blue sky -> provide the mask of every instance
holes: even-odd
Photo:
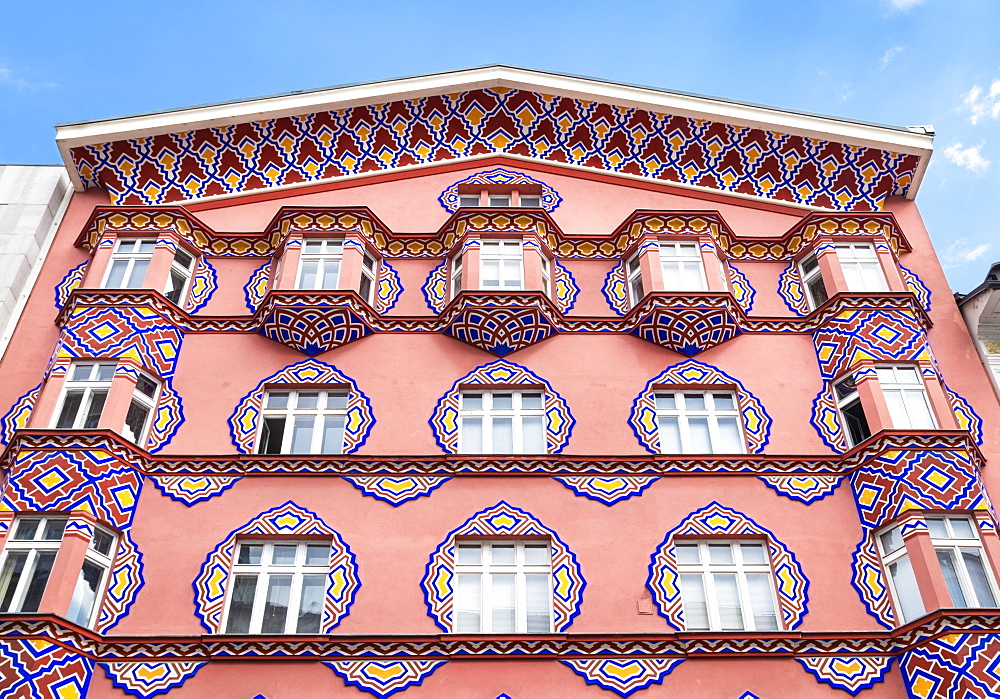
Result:
[[[1000,200],[1000,3],[990,0],[827,0],[820,1],[706,0],[699,2],[592,1],[519,3],[298,1],[184,2],[16,3],[0,0],[0,163],[57,163],[53,124],[356,82],[455,69],[497,62],[684,91],[892,125],[934,124],[935,153],[917,199],[954,290],[966,293],[981,282],[992,262],[1000,259],[1000,223],[991,206]]]

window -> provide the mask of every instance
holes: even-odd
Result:
[[[542,291],[546,296],[551,297],[552,292],[550,260],[542,254],[541,261]]]
[[[363,257],[359,292],[362,298],[370,304],[373,304],[374,298],[374,293],[376,286],[378,263],[376,259],[365,250]]]
[[[480,206],[480,196],[477,194],[473,195],[461,195],[459,198],[459,206],[464,208],[467,207],[476,207]]]
[[[871,436],[871,432],[857,388],[853,375],[849,375],[838,382],[834,384],[834,393],[850,447],[856,446]]]
[[[673,392],[658,392],[654,394],[660,440],[660,452],[666,454],[710,454],[743,453],[746,447],[739,424],[740,416],[734,395],[730,392],[699,392],[677,391]]]
[[[541,196],[537,195],[531,195],[521,194],[519,198],[519,205],[523,208],[541,208]]]
[[[195,258],[184,250],[179,249],[175,252],[165,290],[165,295],[168,299],[176,304],[180,304],[187,290],[192,275]]]
[[[628,260],[626,267],[626,274],[630,305],[634,306],[640,302],[645,296],[641,271],[640,255],[638,254]]]
[[[117,365],[113,362],[76,362],[70,366],[68,377],[64,385],[63,394],[54,427],[60,429],[92,429],[98,426]]]
[[[664,287],[665,291],[703,291],[707,289],[699,244],[695,242],[661,242],[659,246],[660,260]]]
[[[0,613],[37,612],[62,539],[67,519],[42,516],[20,516],[14,521],[13,532],[7,542],[0,571]]]
[[[896,525],[878,535],[878,542],[883,564],[889,575],[890,589],[899,616],[906,623],[923,615],[925,611],[911,563],[905,548],[900,526]]]
[[[467,454],[538,454],[547,452],[547,443],[545,434],[544,393],[536,391],[521,392],[515,391],[482,391],[470,392],[462,391],[461,397],[459,452]]]
[[[490,207],[507,207],[511,206],[511,195],[490,195],[488,199]]]
[[[268,391],[265,396],[262,425],[258,441],[257,454],[338,454],[343,452],[348,393],[344,390],[292,390],[288,391]]]
[[[482,240],[480,246],[480,288],[485,289],[508,290],[522,290],[522,244],[520,240]]]
[[[876,366],[876,371],[881,391],[886,400],[894,429],[935,429],[937,426],[929,405],[922,377],[918,368],[909,366]]]
[[[238,551],[231,573],[225,627],[228,634],[293,634],[319,634],[330,563],[330,544],[317,542],[259,542],[247,541],[238,543]]]
[[[90,627],[93,623],[98,601],[102,596],[114,554],[115,535],[96,527],[91,540],[74,590],[67,617],[71,621],[81,626]]]
[[[547,541],[475,541],[459,540],[455,546],[456,563],[455,572],[454,632],[459,633],[549,633],[552,625],[551,599],[553,585],[551,571],[551,546]]]
[[[816,255],[812,253],[801,261],[799,268],[808,304],[811,309],[816,309],[828,300],[829,296]]]
[[[158,384],[147,376],[139,373],[136,386],[125,419],[123,431],[123,436],[136,444],[144,444],[150,423],[150,417],[155,406],[155,400],[158,389]]]
[[[953,607],[970,607],[993,608],[998,607],[995,585],[988,571],[989,567],[973,522],[969,517],[942,516],[925,518],[930,536],[950,594]]]
[[[685,541],[677,543],[674,548],[677,561],[686,631],[777,631],[779,627],[773,584],[773,576],[764,542],[730,542],[714,541]]]
[[[451,295],[452,298],[462,291],[462,256],[461,252],[452,259],[451,273],[450,277]]]
[[[835,245],[837,256],[847,284],[847,290],[851,292],[883,292],[888,290],[887,284],[875,251],[871,244],[865,243],[844,243]]]
[[[344,243],[340,240],[308,239],[303,242],[302,251],[300,257],[296,288],[304,290],[332,290],[338,287],[339,275]]]
[[[117,241],[111,258],[111,262],[103,284],[103,288],[141,288],[144,284],[146,273],[151,261],[156,243],[156,239],[152,238],[131,239],[125,238]]]

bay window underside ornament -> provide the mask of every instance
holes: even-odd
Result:
[[[730,294],[701,294],[694,296],[658,293],[649,296],[646,300],[636,306],[626,318],[626,323],[631,326],[630,334],[679,353],[691,356],[729,341],[742,333],[741,322],[744,315]]]
[[[586,684],[593,684],[614,692],[622,697],[627,697],[639,690],[648,688],[653,684],[661,684],[666,676],[686,659],[682,658],[624,658],[565,660],[561,661],[586,680]]]
[[[268,338],[309,355],[314,356],[362,338],[373,332],[373,328],[363,317],[364,313],[358,308],[359,303],[352,294],[304,294],[292,292],[270,294],[261,308],[261,320],[258,332]]]
[[[503,356],[537,343],[556,334],[560,314],[540,292],[509,294],[462,292],[446,311],[442,322],[445,333],[459,340],[499,356]]]

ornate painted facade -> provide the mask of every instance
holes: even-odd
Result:
[[[379,697],[772,699],[776,697],[979,698],[1000,693],[1000,539],[994,505],[1000,408],[961,323],[913,203],[932,146],[926,134],[518,69],[495,67],[381,83],[364,97],[351,87],[222,105],[166,113],[155,135],[139,120],[59,127],[58,140],[76,188],[0,369],[0,697]]]

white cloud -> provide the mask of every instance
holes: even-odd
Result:
[[[0,83],[10,85],[19,90],[29,90],[33,91],[58,87],[56,83],[49,82],[37,83],[32,83],[17,75],[10,69],[3,65],[0,65]]]
[[[907,11],[918,5],[922,4],[926,0],[890,0],[890,4],[894,9],[902,11]]]
[[[840,88],[840,98],[845,101],[851,98],[854,94],[853,86],[849,83],[843,83]]]
[[[885,70],[888,65],[899,53],[903,52],[905,47],[901,46],[893,46],[885,51],[880,58],[880,70]]]
[[[956,142],[944,150],[945,157],[954,164],[976,173],[982,174],[990,167],[991,161],[982,157],[981,150],[983,144],[963,148],[962,142]]]
[[[970,112],[970,121],[974,126],[983,116],[995,119],[1000,118],[1000,79],[994,79],[991,84],[988,92],[978,85],[974,85],[964,97],[962,103]]]
[[[943,252],[941,256],[942,266],[946,269],[952,269],[967,263],[975,262],[984,256],[992,247],[990,243],[977,243],[981,238],[974,240],[967,237],[962,237],[953,241]]]

